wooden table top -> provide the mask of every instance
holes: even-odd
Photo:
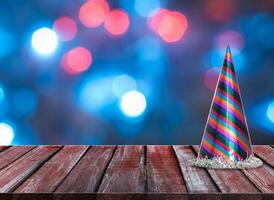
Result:
[[[77,146],[69,145],[67,146],[15,146],[7,147],[0,146],[0,199],[49,199],[162,199],[270,199],[274,200],[274,146],[260,145],[254,147],[255,154],[264,161],[264,165],[258,169],[236,170],[216,170],[191,167],[188,161],[197,156],[198,146],[187,146],[183,145],[169,146],[156,146],[152,145],[144,146],[139,145],[133,146]]]

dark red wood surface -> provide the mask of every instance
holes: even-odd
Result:
[[[171,146],[159,146],[153,145],[143,146],[139,145],[131,146],[66,146],[0,146],[0,199],[82,199],[188,199],[243,199],[274,200],[274,146],[254,146],[255,155],[262,159],[264,163],[262,167],[254,169],[236,170],[219,170],[199,168],[190,166],[189,160],[196,158],[199,147],[179,145]]]

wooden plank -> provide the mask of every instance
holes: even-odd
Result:
[[[23,156],[18,159],[17,160],[0,171],[0,192],[2,193],[6,192],[10,192],[13,190],[21,183],[40,167],[45,161],[51,157],[54,153],[58,151],[60,147],[56,146],[40,146],[36,148],[35,148]]]
[[[253,146],[254,153],[257,155],[267,163],[273,167],[274,167],[274,148],[271,147],[267,145],[257,145]]]
[[[189,162],[192,158],[193,159],[197,157],[190,146],[175,145],[177,146],[173,146],[177,159],[180,165],[180,168],[184,178],[186,186],[187,186],[188,192],[193,193],[213,193],[218,192],[218,188],[217,188],[209,175],[206,170],[202,168],[192,167]]]
[[[56,154],[48,161],[36,172],[21,185],[13,192],[18,193],[34,193],[53,192],[58,186],[64,178],[71,170],[79,160],[88,148],[88,146],[65,146]]]
[[[15,147],[11,147],[0,153],[0,170],[2,169],[13,162],[14,161],[34,148],[36,147],[34,146],[17,146]]]
[[[266,193],[274,193],[274,170],[268,165],[264,164],[263,166],[258,168],[252,169],[246,169],[242,170],[245,175],[259,188],[261,192]]]
[[[254,186],[250,180],[239,170],[235,169],[217,169],[219,170],[213,169],[207,169],[208,172],[214,181],[217,185],[219,189],[222,193],[259,193],[258,189]],[[193,146],[193,147],[197,154],[199,150],[199,146]]]
[[[70,173],[65,179],[62,183],[57,189],[56,192],[60,193],[91,192],[96,192],[99,186],[99,184],[110,161],[112,157],[114,152],[115,146],[92,146]]]
[[[137,192],[145,192],[145,155],[143,146],[137,145],[139,146],[118,146],[112,159],[106,171],[101,184],[99,188],[98,192],[108,193],[109,192],[128,192],[132,193]]]
[[[147,146],[147,182],[148,192],[160,192],[175,193],[173,192],[181,193],[187,191],[184,182],[183,178],[181,175],[179,167],[175,156],[173,150],[171,146]]]
[[[9,148],[11,146],[0,146],[0,152],[1,152]]]

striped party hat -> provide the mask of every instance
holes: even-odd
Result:
[[[216,168],[251,168],[263,165],[260,159],[254,157],[251,141],[243,106],[239,87],[232,59],[230,48],[228,45],[226,52],[224,62],[220,73],[212,103],[203,136],[199,153],[197,159],[192,161],[193,165],[201,167]]]

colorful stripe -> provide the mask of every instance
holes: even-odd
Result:
[[[212,158],[217,156],[225,159],[229,161],[236,161],[240,160],[245,159],[253,153],[251,147],[251,143],[248,130],[245,116],[243,110],[242,102],[239,88],[235,72],[229,47],[227,49],[218,84],[213,100],[212,106],[209,114],[208,119],[200,149],[199,156],[204,157]]]

